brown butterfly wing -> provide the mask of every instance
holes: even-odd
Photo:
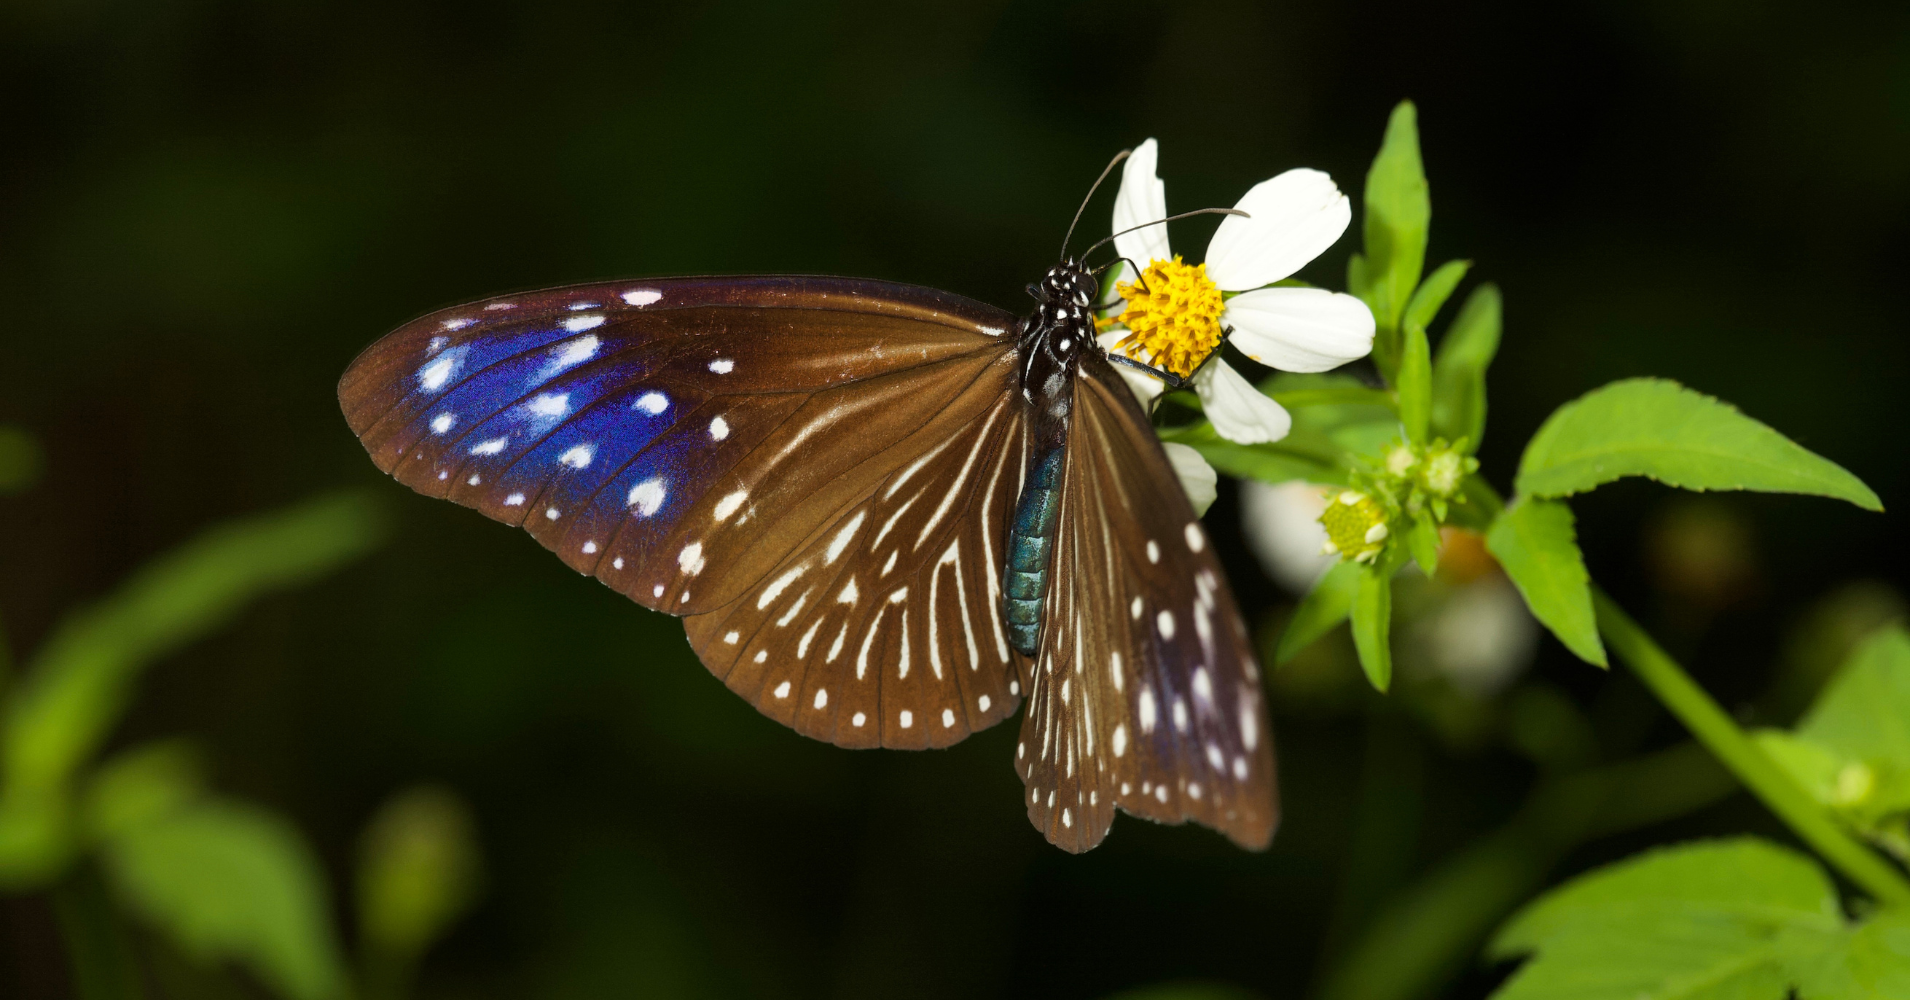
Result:
[[[1077,382],[1059,529],[1039,655],[1033,665],[1015,765],[1026,786],[1029,818],[1055,844],[1075,853],[1094,847],[1106,835],[1116,808],[1169,824],[1191,819],[1219,830],[1246,848],[1267,846],[1278,819],[1274,760],[1260,677],[1245,627],[1217,559],[1147,419],[1117,374],[1102,358],[1084,356]]]
[[[423,493],[454,500],[527,530],[571,565],[647,606],[681,615],[705,665],[764,711],[810,735],[849,745],[943,746],[1014,712],[1020,689],[994,613],[1001,529],[1019,481],[1020,414],[1013,397],[1014,318],[992,307],[934,290],[876,282],[821,278],[670,279],[582,286],[483,301],[422,317],[375,344],[350,367],[338,390],[348,420],[381,468]],[[856,600],[841,599],[854,579]]]

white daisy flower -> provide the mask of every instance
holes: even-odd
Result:
[[[1115,238],[1119,254],[1143,266],[1142,280],[1117,284],[1124,301],[1114,319],[1119,325],[1099,335],[1100,346],[1181,376],[1196,372],[1193,385],[1215,430],[1230,441],[1250,444],[1280,440],[1292,424],[1286,411],[1218,357],[1201,366],[1226,335],[1247,356],[1270,367],[1297,372],[1322,372],[1369,354],[1376,326],[1369,308],[1355,296],[1315,288],[1265,287],[1293,275],[1335,242],[1351,223],[1350,202],[1326,173],[1295,168],[1252,187],[1235,206],[1250,217],[1226,216],[1209,243],[1204,264],[1188,265],[1172,253],[1166,226],[1150,226]],[[1150,137],[1127,159],[1113,215],[1114,232],[1167,217],[1164,184],[1156,175],[1157,143]],[[1148,374],[1120,368],[1143,402],[1162,392],[1163,383]],[[1123,264],[1123,277],[1134,277]]]

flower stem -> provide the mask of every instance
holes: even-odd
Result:
[[[1910,904],[1910,880],[1847,833],[1834,819],[1756,746],[1728,714],[1603,591],[1592,588],[1598,626],[1612,650],[1628,664],[1669,710],[1793,831],[1848,878],[1883,903]]]

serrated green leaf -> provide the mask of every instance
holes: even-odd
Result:
[[[1392,577],[1398,563],[1382,555],[1375,565],[1362,567],[1356,578],[1357,585],[1350,609],[1351,629],[1362,670],[1374,688],[1382,694],[1389,689],[1392,672],[1390,637]]]
[[[10,794],[22,789],[57,787],[96,748],[123,709],[134,677],[145,664],[223,625],[248,601],[270,591],[304,582],[368,551],[382,536],[382,518],[375,502],[356,493],[330,496],[286,510],[229,523],[146,566],[109,598],[68,618],[38,652],[9,705],[3,748],[6,786]]]
[[[1409,298],[1418,285],[1422,273],[1430,219],[1430,198],[1419,149],[1415,106],[1404,100],[1391,113],[1380,149],[1366,177],[1363,210],[1365,300],[1374,313],[1378,329],[1373,357],[1384,375],[1391,376],[1397,365],[1400,318]]]
[[[1467,259],[1445,262],[1423,281],[1415,291],[1405,309],[1401,323],[1402,328],[1418,327],[1423,330],[1430,328],[1438,312],[1470,269],[1472,262]]]
[[[1505,508],[1491,525],[1486,536],[1487,549],[1498,559],[1538,620],[1549,628],[1572,652],[1588,662],[1604,667],[1609,664],[1595,624],[1588,576],[1575,538],[1574,521],[1570,508],[1562,502],[1521,497]]]
[[[1427,443],[1431,409],[1431,365],[1429,344],[1424,327],[1410,326],[1404,331],[1402,352],[1396,381],[1399,402],[1400,420],[1408,441],[1418,444]]]
[[[1475,453],[1484,435],[1487,411],[1486,375],[1501,338],[1502,302],[1497,286],[1487,283],[1472,291],[1442,338],[1433,359],[1432,425],[1435,433],[1453,441],[1465,440],[1467,454]]]
[[[277,991],[296,1000],[322,1000],[340,995],[345,977],[330,926],[322,877],[315,860],[294,829],[275,816],[247,805],[215,801],[195,805],[122,830],[106,842],[103,856],[110,879],[126,905],[177,943],[183,951],[207,961],[234,961],[244,964]]]
[[[1303,599],[1279,640],[1275,655],[1275,665],[1283,664],[1348,617],[1362,572],[1360,565],[1342,560],[1334,565],[1314,586]]]
[[[1489,947],[1493,958],[1533,955],[1493,996],[1497,1000],[1781,1000],[1796,994],[1816,1000],[1897,996],[1910,968],[1910,943],[1901,912],[1885,911],[1858,927],[1844,920],[1833,885],[1816,863],[1801,854],[1751,837],[1661,848],[1580,877],[1531,904],[1508,921]]]
[[[1557,409],[1528,444],[1517,476],[1517,490],[1537,496],[1556,497],[1585,491],[1625,476],[1646,476],[1673,486],[1695,490],[1749,490],[1817,495],[1843,499],[1870,510],[1882,510],[1881,502],[1869,488],[1843,468],[1807,450],[1723,402],[1667,380],[1642,378],[1613,382]]]

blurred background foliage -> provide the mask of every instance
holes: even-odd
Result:
[[[1270,853],[1248,856],[1207,832],[1120,820],[1106,845],[1079,859],[1049,849],[1025,823],[1009,761],[1012,726],[935,754],[848,753],[798,738],[736,700],[697,665],[678,627],[569,572],[528,539],[390,484],[373,469],[338,417],[332,386],[357,349],[416,313],[498,291],[626,275],[758,271],[845,273],[921,282],[1018,308],[1088,182],[1114,149],[1158,136],[1175,209],[1228,203],[1251,183],[1293,165],[1319,166],[1356,193],[1393,102],[1415,98],[1437,213],[1430,260],[1465,257],[1505,295],[1483,470],[1505,490],[1521,443],[1556,404],[1615,378],[1655,373],[1720,397],[1853,471],[1893,506],[1906,491],[1898,402],[1910,360],[1901,291],[1910,263],[1910,9],[1885,4],[996,4],[234,3],[6,0],[0,12],[0,537],[0,607],[11,714],[74,620],[215,526],[357,485],[380,501],[385,543],[289,590],[254,594],[216,630],[161,642],[90,742],[69,747],[101,832],[195,822],[275,854],[361,993],[447,997],[753,996],[1481,997],[1505,972],[1474,957],[1496,924],[1546,884],[1657,842],[1741,830],[1792,843],[1623,672],[1595,673],[1547,638],[1490,684],[1442,667],[1441,610],[1494,576],[1421,581],[1416,624],[1395,628],[1402,680],[1385,700],[1365,690],[1343,631],[1283,665],[1274,680],[1286,822]],[[1790,727],[1858,641],[1903,612],[1905,521],[1799,497],[1686,495],[1631,481],[1574,502],[1591,571],[1728,705],[1755,726]],[[68,997],[75,913],[105,914],[131,975],[155,996],[296,993],[211,924],[195,939],[154,909],[212,883],[171,866],[143,881],[124,862],[86,854],[0,900],[0,996]],[[1222,548],[1270,655],[1293,596],[1240,544]],[[1250,496],[1225,482],[1208,524],[1235,539]],[[1304,276],[1340,288],[1349,239]]]

